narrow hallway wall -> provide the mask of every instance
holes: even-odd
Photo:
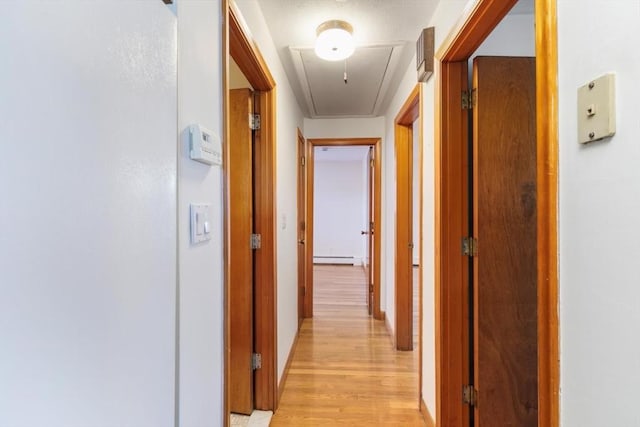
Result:
[[[177,181],[176,128],[177,45],[175,16],[162,2],[129,2],[125,8],[110,2],[49,2],[3,1],[0,19],[0,52],[4,60],[0,72],[0,195],[0,273],[0,337],[0,426],[112,426],[173,427],[175,408],[176,316],[176,185]]]
[[[637,166],[640,161],[640,122],[637,118],[637,101],[640,97],[640,89],[637,82],[640,71],[640,56],[631,48],[640,38],[640,3],[633,0],[587,0],[582,2],[558,1],[559,145],[560,259],[561,407],[562,425],[587,427],[640,425],[640,414],[637,409],[638,387],[640,380],[640,286],[640,270],[636,267],[640,255],[640,228],[637,221],[640,216],[640,170]],[[616,74],[616,99],[617,131],[614,137],[584,145],[577,143],[577,88],[610,71]],[[584,31],[584,23],[589,23],[589,31]]]
[[[208,166],[189,159],[188,125],[198,123],[222,137],[222,88],[221,9],[218,2],[199,2],[177,0],[179,54],[178,59],[178,149],[179,185],[178,190],[179,278],[179,367],[178,419],[180,427],[213,427],[221,425],[224,415],[223,401],[224,345],[223,225],[222,220],[222,170],[220,166]],[[212,240],[195,245],[190,244],[190,203],[210,203],[212,207]]]

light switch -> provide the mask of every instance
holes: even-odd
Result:
[[[615,74],[610,73],[602,76],[586,84],[578,89],[578,138],[580,143],[587,143],[615,135],[616,130],[615,109]]]
[[[212,239],[211,238],[211,233],[210,212],[211,204],[190,204],[190,218],[191,244],[198,243]]]
[[[199,236],[203,234],[204,233],[203,220],[203,214],[200,212],[196,211],[196,217],[195,221],[196,227],[196,235]]]

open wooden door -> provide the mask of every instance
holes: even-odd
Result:
[[[477,404],[474,409],[475,427],[502,426],[534,427],[538,426],[537,325],[536,178],[536,100],[535,59],[518,57],[477,57],[473,64],[473,87],[475,91],[475,104],[473,108],[473,199],[474,233],[477,238],[477,253],[474,259],[474,380],[477,391]]]
[[[362,234],[367,236],[366,244],[367,248],[366,253],[366,259],[364,264],[366,277],[366,296],[369,316],[373,313],[374,276],[375,267],[374,246],[374,240],[376,237],[374,231],[375,191],[374,190],[375,164],[375,152],[374,147],[369,147],[368,158],[368,164],[367,183],[368,187],[367,214],[367,230],[361,231]]]
[[[395,125],[396,192],[395,247],[395,324],[396,328],[395,332],[396,348],[403,351],[413,351],[413,345],[413,195],[413,154],[412,127],[413,119],[406,126],[397,121]]]
[[[307,152],[306,141],[299,129],[298,131],[297,146],[298,160],[297,189],[298,239],[298,251],[297,255],[298,275],[298,326],[300,326],[305,316],[304,309],[305,305],[307,266],[306,224],[307,211],[306,210],[306,203],[307,197],[306,184],[306,156]]]
[[[253,165],[252,132],[248,123],[249,114],[253,111],[253,97],[251,89],[235,89],[229,91],[229,124],[230,140],[228,145],[230,162],[234,165],[230,170],[229,188],[230,200],[230,211],[234,213],[230,218],[230,244],[229,253],[230,263],[229,276],[230,288],[229,292],[230,304],[230,410],[235,413],[250,414],[254,407],[254,387],[252,363],[253,343],[253,255],[250,243],[253,230]]]

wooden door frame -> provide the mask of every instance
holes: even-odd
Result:
[[[418,120],[419,141],[422,141],[422,84],[417,84],[407,98],[394,120],[394,141],[396,157],[396,168],[395,172],[396,180],[395,261],[394,265],[395,277],[395,344],[397,350],[406,351],[413,351],[413,245],[418,244],[420,261],[422,257],[422,211],[419,216],[419,235],[420,242],[413,242],[413,234],[411,230],[413,226],[413,191],[409,191],[413,188],[414,175],[413,170],[413,155],[419,155],[420,174],[422,167],[422,143],[418,153],[413,152],[413,123]],[[422,284],[422,262],[419,262],[419,293],[421,296]],[[419,204],[422,209],[422,176],[420,175],[419,192]],[[412,242],[411,246],[407,247],[408,242]]]
[[[460,241],[468,232],[468,190],[467,124],[466,113],[460,108],[461,90],[468,82],[467,60],[516,2],[516,0],[479,0],[459,21],[436,54],[436,193],[436,363],[437,413],[438,425],[462,425],[468,409],[460,403],[461,387],[467,379],[461,368],[468,366],[468,360],[460,360],[460,355],[468,355],[468,342],[465,338],[464,310],[467,279],[467,261],[460,252]],[[559,423],[558,282],[557,222],[558,148],[557,33],[556,0],[535,0],[537,172],[537,199],[538,343],[538,426],[543,427],[557,427]]]
[[[307,254],[307,291],[305,297],[305,317],[309,318],[313,316],[313,239],[314,223],[313,219],[314,203],[314,155],[314,148],[321,146],[373,146],[375,158],[374,173],[374,235],[378,238],[374,238],[374,262],[373,318],[380,320],[385,319],[380,304],[380,285],[381,235],[381,214],[382,210],[381,197],[382,174],[381,161],[381,138],[308,138],[307,143],[308,152],[307,157],[307,236],[308,249]]]
[[[309,250],[308,243],[308,234],[306,220],[307,222],[306,213],[308,212],[307,197],[302,197],[302,190],[306,191],[308,187],[307,155],[308,151],[307,146],[307,142],[299,127],[297,130],[297,179],[299,176],[299,168],[304,167],[303,185],[300,185],[299,178],[297,181],[297,195],[298,199],[297,208],[297,215],[296,229],[298,234],[297,239],[301,238],[299,233],[300,229],[300,222],[304,220],[303,250],[304,256],[302,271],[298,271],[298,279],[302,276],[304,284],[302,293],[299,282],[297,287],[298,291],[297,297],[298,309],[298,331],[305,317],[305,308],[304,295],[306,295],[306,291],[308,279],[308,272],[307,263]],[[298,269],[300,269],[300,261],[298,258]],[[300,308],[300,299],[302,297],[302,305]],[[298,245],[302,244],[298,240]],[[302,141],[302,150],[300,147]]]
[[[275,131],[276,93],[275,82],[260,52],[239,19],[239,11],[227,0],[222,0],[223,25],[222,29],[223,93],[223,141],[224,243],[225,353],[224,390],[225,425],[229,425],[229,363],[230,351],[229,342],[230,284],[229,279],[230,264],[228,251],[230,231],[229,189],[228,184],[231,165],[226,147],[229,142],[229,100],[227,95],[229,86],[229,56],[233,58],[257,94],[255,112],[261,114],[261,130],[255,134],[254,165],[254,231],[262,235],[262,247],[254,253],[254,350],[262,355],[262,368],[255,371],[254,376],[255,408],[265,410],[275,410],[277,405],[277,314],[276,225],[276,143]]]

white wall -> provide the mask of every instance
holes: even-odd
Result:
[[[276,82],[277,108],[277,152],[276,156],[277,174],[276,204],[277,208],[277,260],[278,362],[278,378],[281,378],[296,334],[298,321],[297,302],[297,263],[291,261],[297,259],[297,129],[303,129],[303,117],[288,81],[257,0],[237,0],[237,4],[254,40],[259,48]]]
[[[220,135],[222,131],[222,91],[221,10],[219,3],[181,0],[177,2],[179,51],[178,76],[179,192],[178,207],[179,263],[179,426],[186,427],[220,426],[223,419],[223,350],[224,346],[223,253],[222,192],[221,169],[218,165],[210,167],[190,160],[188,153],[187,125],[198,123]],[[212,241],[196,245],[190,245],[189,203],[212,203]]]
[[[595,427],[603,425],[621,427],[640,425],[640,414],[637,409],[640,378],[640,271],[637,266],[640,255],[640,183],[640,143],[640,122],[637,118],[639,90],[640,56],[632,48],[640,39],[640,3],[635,0],[590,0],[582,2],[558,1],[560,185],[559,189],[560,215],[560,254],[561,414],[563,426]],[[608,140],[584,145],[577,144],[577,123],[576,100],[577,88],[606,72],[616,72],[617,134]]]
[[[519,14],[517,15],[507,15],[489,35],[477,50],[472,57],[485,55],[486,56],[535,56],[535,37],[534,16],[531,14]],[[469,66],[470,73],[472,69],[472,63],[470,59]]]
[[[304,125],[305,137],[313,139],[314,138],[382,138],[384,135],[384,117],[377,117],[373,118],[356,118],[334,119],[316,119],[304,118]]]
[[[4,61],[0,71],[0,222],[2,229],[0,236],[0,337],[0,426],[174,426],[176,263],[176,17],[160,2],[127,2],[125,8],[112,2],[62,2],[4,1],[0,18],[0,53]]]
[[[315,161],[314,166],[314,224],[313,253],[315,262],[323,262],[322,257],[352,257],[355,264],[360,265],[364,257],[361,230],[365,230],[363,220],[363,208],[366,202],[366,184],[363,180],[363,160],[344,161],[339,159],[335,161]]]

